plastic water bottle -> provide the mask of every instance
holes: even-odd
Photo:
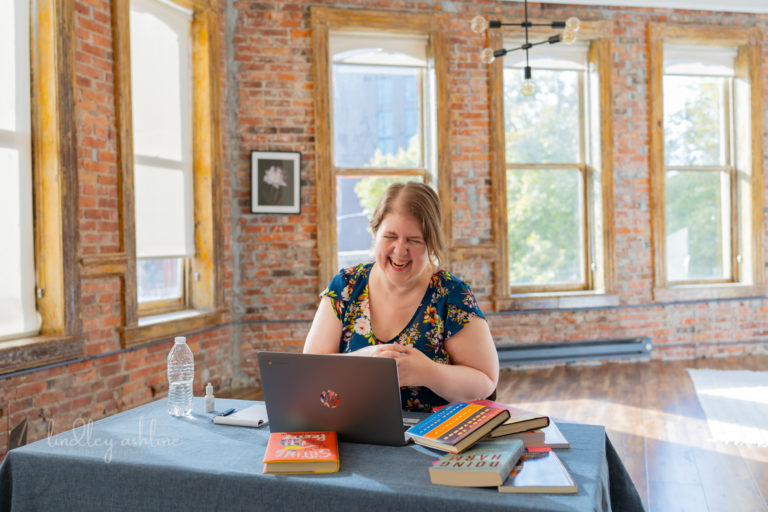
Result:
[[[167,370],[169,385],[169,391],[168,395],[169,405],[169,414],[176,416],[185,416],[190,414],[192,410],[193,396],[194,366],[194,358],[191,350],[187,344],[185,337],[175,337],[175,343],[168,356],[167,363]]]

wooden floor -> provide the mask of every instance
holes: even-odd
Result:
[[[503,371],[498,391],[498,400],[545,413],[567,421],[604,425],[612,442],[632,477],[648,512],[686,511],[697,512],[768,511],[768,448],[729,445],[711,440],[704,413],[698,401],[686,368],[768,370],[768,355],[625,364],[611,363],[596,366],[567,366],[548,369]]]
[[[608,363],[601,365],[581,365],[529,370],[502,370],[497,400],[544,413],[564,421],[604,425],[612,442],[632,477],[648,512],[686,511],[697,512],[737,512],[768,511],[768,448],[723,444],[711,440],[704,414],[685,368],[742,369],[768,371],[768,354],[739,357],[639,363]],[[245,391],[226,395],[235,398],[262,399],[260,392]]]

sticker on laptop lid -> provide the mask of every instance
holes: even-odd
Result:
[[[322,405],[329,408],[336,408],[339,403],[339,394],[332,390],[326,390],[321,393],[320,398]]]

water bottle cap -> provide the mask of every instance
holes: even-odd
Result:
[[[186,343],[186,337],[180,336],[179,337],[175,337],[175,343]]]

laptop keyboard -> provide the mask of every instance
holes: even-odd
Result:
[[[418,423],[419,423],[420,420],[416,418],[403,418],[403,431],[406,431],[411,427]]]

